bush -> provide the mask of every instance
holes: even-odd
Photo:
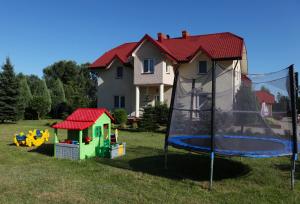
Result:
[[[113,113],[113,115],[116,121],[116,123],[121,125],[121,127],[125,127],[128,118],[126,110],[121,108],[117,108],[119,109],[115,109]]]
[[[164,104],[159,104],[154,107],[154,112],[156,116],[156,122],[160,124],[161,125],[167,125],[168,121],[169,112],[169,108],[168,108],[167,104],[163,103]]]
[[[144,108],[144,112],[141,119],[139,126],[139,129],[142,131],[149,131],[149,132],[153,131],[157,131],[159,127],[158,123],[157,122],[157,116],[155,107],[149,106],[148,106]]]

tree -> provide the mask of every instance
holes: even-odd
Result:
[[[16,121],[17,119],[17,112],[18,94],[19,96],[18,89],[18,83],[17,78],[15,74],[13,66],[9,58],[6,58],[6,62],[5,63],[2,67],[2,71],[0,75],[0,120],[3,124],[4,121]]]
[[[168,119],[169,113],[169,109],[166,103],[158,103],[160,104],[156,104],[154,108],[154,111],[157,118],[156,121],[161,125],[167,125],[168,121],[169,117]]]
[[[258,119],[259,115],[253,114],[250,118],[247,114],[252,111],[253,112],[257,112],[257,103],[255,93],[252,89],[251,86],[241,86],[235,96],[234,110],[235,110],[234,114],[235,124],[241,126],[241,131],[240,129],[241,134],[243,134],[245,125],[253,125]]]
[[[48,84],[48,80],[54,80],[58,78],[62,81],[63,84],[69,84],[74,81],[76,80],[76,76],[77,76],[79,72],[79,68],[76,62],[72,61],[67,61],[64,60],[57,62],[47,67],[43,70],[44,76]]]
[[[48,106],[49,108],[49,100],[48,102],[47,98],[40,96],[33,96],[33,98],[30,103],[30,109],[36,112],[37,118],[38,120],[46,115],[49,111]]]
[[[50,114],[52,118],[60,118],[64,117],[65,114],[67,114],[69,109],[67,103],[66,105],[66,100],[64,88],[62,83],[60,79],[58,77],[57,79],[53,79],[48,82],[48,85],[51,97],[52,104],[51,105],[51,110]]]
[[[144,111],[139,125],[139,128],[144,131],[154,131],[158,130],[159,127],[157,123],[157,117],[155,113],[155,108],[151,106],[146,106],[148,107],[144,107]]]
[[[50,112],[51,108],[51,98],[50,93],[45,82],[45,80],[36,80],[33,97],[30,103],[29,111],[30,110],[36,111],[37,119],[39,119],[43,117]]]
[[[19,89],[18,106],[17,104],[18,115],[18,119],[24,119],[24,116],[26,108],[28,108],[32,99],[32,95],[29,87],[27,81],[26,77],[22,75],[18,75]]]
[[[269,89],[263,85],[264,86],[261,86],[260,90],[263,91],[270,93],[271,93]]]
[[[52,107],[54,107],[61,103],[66,102],[66,99],[63,85],[60,79],[58,77],[56,80],[52,80],[52,82],[50,82],[50,85],[48,85],[51,97],[52,103]]]
[[[49,88],[52,80],[60,79],[63,85],[65,94],[66,102],[73,110],[79,107],[96,107],[96,81],[97,79],[95,74],[90,72],[88,68],[89,64],[83,64],[79,65],[73,61],[59,61],[47,67],[43,70],[45,79]]]
[[[34,75],[28,75],[30,76],[26,76],[27,82],[29,87],[31,91],[32,96],[33,96],[37,95],[37,91],[38,85],[39,84],[41,80],[38,76]]]

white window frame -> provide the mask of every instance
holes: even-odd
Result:
[[[154,59],[152,58],[146,58],[143,60],[142,73],[147,74],[154,74],[155,70]],[[147,67],[148,65],[147,70],[145,73],[145,61],[147,61]],[[151,72],[150,63],[151,65],[150,61],[152,61],[153,68]]]

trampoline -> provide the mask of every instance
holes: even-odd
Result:
[[[229,68],[222,66],[222,62],[213,61],[211,69],[205,74],[196,76],[196,78],[189,78],[181,74],[179,70],[175,70],[175,74],[169,116],[169,122],[165,139],[164,151],[165,153],[165,168],[167,165],[168,145],[176,148],[198,153],[209,153],[211,162],[210,171],[210,188],[212,188],[214,160],[215,155],[226,156],[234,156],[254,158],[268,158],[284,156],[291,156],[291,186],[294,187],[295,160],[297,159],[298,149],[296,106],[298,95],[298,75],[294,71],[293,65],[279,71],[266,74],[249,74],[236,67]]]
[[[249,136],[230,136],[226,135],[221,137],[215,137],[216,142],[222,141],[222,147],[216,147],[214,151],[217,155],[249,157],[256,158],[269,158],[274,157],[285,156],[289,155],[292,151],[292,142],[288,140],[279,138],[274,138],[270,136],[261,137]],[[174,136],[168,140],[169,145],[177,148],[184,149],[196,152],[210,152],[211,148],[209,147],[210,141],[210,135],[194,135],[190,136],[186,135],[181,135],[179,136]]]

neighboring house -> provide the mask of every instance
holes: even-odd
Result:
[[[275,96],[269,92],[265,90],[259,90],[261,91],[256,91],[255,94],[260,106],[261,109],[262,104],[265,103],[268,109],[268,116],[272,116],[272,109],[273,105],[275,102]]]
[[[170,104],[174,75],[174,69],[179,69],[179,75],[187,78],[191,78],[207,74],[212,65],[212,61],[217,61],[223,70],[230,71],[230,78],[222,79],[217,80],[217,90],[221,91],[230,87],[235,93],[241,82],[241,75],[248,73],[247,62],[246,47],[242,38],[233,34],[228,32],[203,35],[191,35],[186,31],[182,31],[182,37],[171,38],[159,32],[156,40],[146,34],[139,42],[126,43],[110,50],[103,55],[90,65],[91,71],[97,72],[98,80],[98,89],[97,93],[98,107],[104,107],[112,110],[116,108],[125,108],[131,116],[139,117],[143,107],[147,105],[153,105],[157,102]],[[228,100],[228,104],[232,104],[233,95],[229,94]]]

